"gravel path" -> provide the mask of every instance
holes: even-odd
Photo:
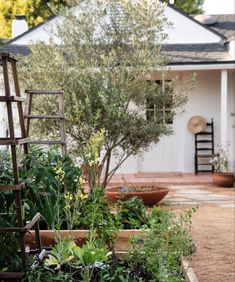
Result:
[[[168,201],[174,210],[178,211],[195,206],[198,202],[199,208],[193,217],[193,225],[192,234],[196,247],[196,251],[192,258],[192,265],[199,282],[235,282],[235,216],[235,197],[235,188],[223,188],[204,186],[170,186],[171,190],[166,201]]]

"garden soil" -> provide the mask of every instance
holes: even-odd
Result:
[[[196,251],[193,256],[191,262],[193,268],[199,282],[235,282],[235,229],[234,231],[235,221],[234,196],[235,188],[199,187],[196,188],[203,192],[208,191],[210,197],[213,196],[217,199],[200,201],[199,208],[193,216],[192,225],[193,223],[192,234],[196,246]],[[184,204],[183,202],[178,204],[170,203],[173,204],[173,209],[178,212],[182,210],[190,207],[190,202]],[[175,188],[170,193],[169,198],[175,200],[178,196],[179,203],[182,198],[182,194],[177,194],[179,190]],[[181,191],[183,189],[189,191],[189,197],[192,202],[191,206],[195,206],[194,202],[198,201],[193,199],[195,194],[190,194],[190,188],[191,187],[180,187]],[[223,200],[223,196],[228,197]],[[191,188],[195,190],[195,187]]]

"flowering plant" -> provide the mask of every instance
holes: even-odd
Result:
[[[96,131],[89,139],[84,146],[81,147],[80,153],[84,163],[83,164],[84,171],[83,172],[88,175],[87,176],[90,188],[93,189],[93,187],[98,186],[100,185],[99,180],[101,175],[102,169],[102,163],[100,159],[102,148],[104,141],[105,133],[104,128],[100,130]]]
[[[227,144],[219,144],[218,147],[218,154],[212,159],[212,163],[216,172],[228,172],[229,168],[228,156],[229,148],[229,143],[225,143]]]

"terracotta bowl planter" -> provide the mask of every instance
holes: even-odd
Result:
[[[226,172],[222,173],[219,173],[217,172],[212,175],[213,181],[213,182],[216,186],[223,187],[233,187],[234,185],[234,177],[233,173]]]
[[[143,200],[144,204],[150,206],[154,205],[158,203],[168,194],[169,190],[169,189],[163,187],[159,187],[151,184],[147,185],[140,184],[136,185],[133,184],[132,186],[137,189],[135,190],[137,191],[131,191],[133,190],[122,192],[120,186],[118,187],[109,187],[106,189],[106,193],[107,197],[110,201],[114,203],[118,201],[119,200],[125,201],[135,196],[139,197]]]

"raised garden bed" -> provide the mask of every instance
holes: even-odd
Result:
[[[41,242],[43,247],[48,248],[52,247],[56,244],[55,239],[58,234],[62,240],[66,237],[70,236],[74,239],[75,243],[79,246],[81,246],[86,242],[89,232],[89,230],[61,230],[59,233],[53,230],[43,230],[40,232]],[[115,250],[118,251],[127,251],[131,246],[129,239],[134,236],[140,244],[144,241],[143,240],[144,236],[146,236],[148,232],[146,229],[145,231],[133,229],[131,230],[120,230],[117,235],[118,237],[117,241],[115,245]],[[26,244],[33,248],[36,247],[35,235],[35,231],[29,231],[31,232],[26,234]]]

